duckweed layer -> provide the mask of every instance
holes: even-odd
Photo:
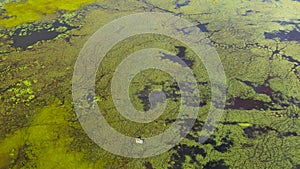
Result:
[[[0,21],[0,26],[2,26],[7,27],[7,28],[16,26],[24,23],[31,22],[35,21],[39,19],[44,15],[51,14],[58,10],[74,11],[75,10],[83,6],[83,5],[92,3],[96,0],[66,0],[62,1],[52,0],[26,0],[28,1],[20,2],[6,3],[3,7],[5,10]]]

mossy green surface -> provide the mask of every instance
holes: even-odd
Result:
[[[17,26],[24,23],[36,21],[42,17],[44,15],[51,14],[58,10],[74,11],[75,10],[83,6],[84,5],[89,4],[94,2],[94,0],[66,0],[62,1],[50,0],[27,0],[23,2],[17,2],[7,3],[3,5],[5,12],[0,20],[0,25],[6,27],[12,27]],[[5,16],[6,18],[2,17]]]
[[[76,125],[66,121],[71,117],[70,109],[65,107],[67,105],[61,105],[60,101],[56,100],[54,103],[41,109],[35,116],[29,127],[18,130],[12,134],[7,135],[5,139],[0,142],[0,156],[1,154],[0,168],[4,168],[10,166],[17,166],[25,168],[43,168],[47,169],[60,167],[58,168],[80,168],[84,169],[91,168],[103,168],[107,162],[99,160],[93,164],[82,158],[86,155],[82,152],[73,151],[70,147],[71,143],[78,138],[70,136],[70,133]]]
[[[137,1],[99,0],[91,7],[79,8],[94,1],[41,1],[30,1],[5,3],[2,7],[8,10],[1,12],[2,16],[0,25],[7,27],[0,32],[0,93],[0,168],[39,168],[43,169],[58,168],[119,168],[123,169],[158,168],[168,169],[173,168],[290,168],[299,168],[300,151],[299,147],[300,123],[299,117],[300,89],[299,75],[300,65],[283,57],[288,56],[299,62],[300,42],[265,38],[264,34],[297,29],[299,22],[300,3],[292,0],[280,1],[227,1],[207,0],[191,1],[189,5],[176,9],[173,0],[161,1],[157,0]],[[206,143],[200,145],[197,140],[208,112],[210,96],[210,86],[205,69],[200,61],[196,59],[192,68],[199,85],[201,101],[205,104],[200,110],[198,119],[189,135],[171,150],[157,156],[145,159],[133,159],[116,156],[102,149],[89,138],[82,129],[78,121],[72,105],[71,84],[73,69],[78,53],[90,36],[101,27],[117,18],[133,13],[146,11],[170,12],[197,24],[201,23],[206,27],[208,36],[219,55],[226,73],[228,98],[227,107],[216,130]],[[160,118],[148,124],[138,124],[123,118],[115,108],[110,95],[111,78],[118,64],[132,52],[151,47],[158,47],[175,54],[179,51],[174,46],[183,44],[167,37],[148,34],[129,38],[116,45],[105,57],[97,72],[96,95],[95,99],[110,125],[120,132],[135,137],[139,136],[148,137],[162,132],[171,125],[177,114],[178,103],[169,98],[167,108]],[[138,73],[129,87],[131,103],[140,111],[145,107],[140,94],[148,85],[150,91],[154,89],[169,91],[173,90],[170,86],[174,79],[159,71],[148,70]],[[23,37],[30,36],[30,31],[37,32],[42,30],[57,31],[60,35],[50,40],[43,40],[29,46],[23,51],[12,47],[12,36]],[[231,108],[234,98],[257,101],[267,107]],[[54,21],[77,27],[67,31],[65,26],[53,28]],[[194,55],[187,46],[186,58],[194,58]],[[162,81],[167,81],[165,86],[160,85]],[[16,36],[15,32],[18,29],[22,30]]]

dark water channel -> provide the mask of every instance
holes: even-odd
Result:
[[[175,3],[175,7],[176,9],[189,5],[190,1],[191,0],[184,0],[182,3],[181,0],[176,0]]]

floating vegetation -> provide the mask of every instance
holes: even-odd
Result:
[[[6,100],[12,102],[12,105],[19,104],[19,103],[23,103],[27,105],[35,98],[34,92],[32,88],[32,84],[29,80],[26,80],[19,82],[15,84],[15,87],[11,87],[6,91],[9,93],[10,97],[10,99]]]
[[[5,10],[0,19],[0,25],[8,28],[11,27],[17,26],[24,23],[33,22],[39,20],[42,16],[47,14],[51,14],[59,10],[73,11],[83,6],[84,5],[89,4],[94,2],[94,0],[69,0],[65,1],[47,0],[25,0],[27,1],[15,2],[7,3],[2,6]]]
[[[0,4],[0,85],[0,168],[99,168],[166,169],[189,168],[217,169],[238,168],[285,168],[296,169],[300,167],[299,159],[300,113],[300,69],[299,21],[300,2],[292,0],[288,1],[266,0],[233,1],[205,0],[194,1],[186,0],[128,0],[124,1],[94,0],[57,1],[53,0],[11,0]],[[177,120],[184,125],[179,131],[185,130],[185,124],[191,123],[194,119],[177,119],[181,95],[178,84],[169,74],[159,70],[150,69],[142,71],[134,76],[128,90],[131,103],[137,110],[146,111],[151,107],[149,96],[153,91],[163,91],[166,96],[165,100],[158,97],[154,107],[166,101],[166,109],[159,117],[150,123],[140,124],[124,118],[116,108],[111,96],[111,80],[117,67],[127,56],[136,51],[147,48],[160,48],[171,52],[162,54],[158,61],[179,65],[186,69],[191,69],[197,81],[200,94],[200,101],[189,101],[183,105],[200,106],[199,114],[192,129],[180,143],[165,153],[145,159],[131,159],[114,155],[102,149],[90,139],[80,125],[73,108],[71,83],[74,65],[80,51],[87,39],[101,27],[117,18],[133,13],[150,12],[166,12],[187,19],[206,35],[218,52],[227,76],[227,96],[226,108],[216,130],[202,145],[198,141],[203,139],[202,132],[213,128],[208,121],[207,129],[203,128],[211,102],[210,83],[205,67],[201,61],[186,44],[162,35],[146,34],[130,37],[118,43],[107,53],[98,69],[96,80],[96,96],[87,94],[86,98],[91,103],[97,103],[107,122],[117,131],[133,138],[133,145],[147,145],[146,138],[160,134],[166,130]],[[189,89],[189,83],[180,85]],[[178,57],[182,60],[174,59]]]

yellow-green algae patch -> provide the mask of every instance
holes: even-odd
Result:
[[[248,123],[238,123],[239,126],[244,127],[249,127],[253,125],[249,123]]]
[[[70,145],[75,138],[70,135],[70,130],[73,130],[75,126],[67,120],[71,117],[71,108],[61,104],[59,100],[56,100],[54,104],[42,108],[38,114],[34,118],[29,127],[17,131],[11,135],[7,135],[5,139],[0,142],[0,168],[18,168],[22,166],[26,168],[30,168],[34,166],[37,168],[41,168],[45,169],[50,168],[80,168],[84,169],[93,168],[103,168],[106,163],[99,160],[95,163],[88,162],[84,158],[84,153],[72,150]]]
[[[24,103],[28,106],[30,101],[32,101],[35,97],[35,92],[33,91],[32,84],[29,80],[25,80],[23,81],[19,81],[19,82],[15,84],[15,86],[7,90],[9,93],[9,99],[6,99],[10,102],[14,104]],[[1,99],[1,95],[0,97]]]
[[[58,10],[74,11],[75,10],[87,4],[93,3],[96,0],[65,0],[61,1],[53,0],[28,0],[24,2],[18,2],[8,3],[3,6],[6,11],[4,14],[5,18],[0,19],[0,26],[2,26],[7,27],[7,28],[16,26],[24,23],[31,22],[35,21],[39,19],[44,15],[53,13]]]

